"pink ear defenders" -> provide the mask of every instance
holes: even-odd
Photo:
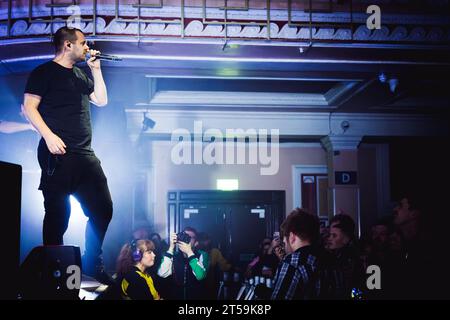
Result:
[[[131,245],[132,251],[132,255],[133,259],[135,262],[139,262],[142,258],[143,257],[142,253],[137,247],[137,240],[133,240],[130,245]]]

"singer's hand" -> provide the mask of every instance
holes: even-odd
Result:
[[[98,69],[100,69],[100,59],[96,59],[95,56],[95,55],[100,54],[100,51],[94,50],[89,50],[89,55],[90,53],[91,57],[87,62],[87,63],[91,70]]]
[[[51,134],[45,137],[44,138],[45,141],[47,145],[49,151],[53,154],[58,154],[62,155],[66,153],[65,147],[66,149],[66,147],[65,143],[61,140],[61,138],[56,135],[52,133]]]

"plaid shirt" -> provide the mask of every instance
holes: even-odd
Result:
[[[273,300],[305,300],[318,298],[320,294],[320,280],[318,264],[318,255],[315,249],[311,246],[305,246],[286,256],[279,265],[274,280],[274,289],[271,298]]]

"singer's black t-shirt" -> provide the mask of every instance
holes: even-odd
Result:
[[[67,147],[65,151],[69,152],[83,154],[89,154],[93,152],[91,146],[92,133],[89,96],[94,90],[94,83],[81,69],[75,66],[72,68],[66,68],[53,61],[49,61],[39,66],[32,71],[28,79],[26,86],[25,92],[42,97],[38,110],[47,126],[52,130],[52,132],[61,138]]]

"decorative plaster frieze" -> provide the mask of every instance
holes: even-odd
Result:
[[[390,25],[395,24],[420,25],[446,25],[448,22],[448,15],[432,15],[404,14],[402,13],[396,14],[387,13],[382,15],[382,23]],[[312,13],[312,20],[315,22],[330,23],[349,23],[351,22],[364,24],[368,16],[365,12],[354,12],[351,18],[349,12],[332,12],[330,13]],[[247,11],[233,10],[227,11],[227,17],[229,21],[235,20],[254,21],[267,21],[267,9],[250,9]],[[165,6],[161,8],[141,8],[141,17],[180,18],[181,8],[178,6]],[[184,14],[186,19],[199,19],[203,17],[203,9],[200,7],[184,7]],[[20,6],[15,5],[12,9],[12,18],[17,19],[28,18],[29,12],[28,4]],[[115,4],[102,4],[97,6],[97,16],[115,16]],[[288,10],[273,9],[269,12],[271,21],[288,21]],[[43,4],[33,5],[33,17],[37,18],[42,17],[49,17],[51,10]],[[119,15],[129,17],[138,15],[138,9],[129,5],[119,4]],[[206,16],[208,20],[218,19],[219,20],[224,18],[224,10],[216,8],[206,8]],[[301,11],[291,11],[292,22],[309,21],[309,13]],[[93,14],[93,6],[90,4],[79,4],[81,15],[85,16],[89,16]],[[56,7],[54,10],[54,16],[68,16],[66,7]],[[0,9],[0,20],[7,19],[7,6]]]
[[[359,41],[381,42],[385,41],[406,42],[410,41],[421,42],[431,42],[448,41],[450,32],[437,27],[432,28],[427,31],[421,27],[417,27],[409,31],[403,26],[396,26],[392,29],[385,27],[379,30],[372,31],[367,29],[365,25],[360,25],[354,32],[353,39]],[[315,28],[310,29],[305,27],[292,27],[287,24],[283,25],[281,29],[275,24],[271,23],[270,39],[296,40],[300,39],[308,40],[312,32],[312,40],[351,40],[351,29]],[[98,16],[96,30],[97,35],[138,35],[138,23],[125,23],[114,19],[107,24],[103,18]],[[184,37],[224,38],[225,34],[224,26],[214,25],[204,25],[200,20],[193,20],[185,28]],[[51,23],[36,22],[30,23],[24,20],[17,20],[11,28],[11,35],[15,37],[42,35],[50,34]],[[156,23],[140,23],[140,34],[144,36],[180,36],[182,29],[180,24]],[[264,39],[268,36],[266,27],[231,25],[227,27],[227,38]],[[80,29],[88,34],[93,32],[93,23],[80,23]],[[53,31],[66,24],[64,20],[60,19],[53,23]],[[0,25],[0,37],[6,37],[7,31],[6,25]]]
[[[448,15],[440,15],[382,14],[382,28],[377,30],[368,30],[365,24],[367,17],[365,12],[354,12],[351,21],[349,12],[313,13],[312,17],[313,21],[318,23],[343,24],[352,22],[356,24],[353,38],[350,28],[313,27],[311,31],[308,27],[299,27],[288,25],[288,14],[287,10],[272,9],[270,15],[270,38],[294,41],[300,39],[309,40],[312,32],[312,40],[352,40],[374,42],[392,41],[399,42],[441,42],[450,40],[450,32],[448,28]],[[183,34],[188,37],[223,38],[225,34],[225,27],[221,25],[213,25],[202,22],[203,14],[202,7],[184,7],[184,13],[185,19],[195,19],[188,23],[183,31],[180,24],[168,23],[144,22],[140,24],[140,34],[144,36],[179,37]],[[12,18],[16,20],[11,29],[11,35],[15,37],[21,37],[29,35],[47,35],[51,33],[50,24],[39,22],[38,18],[49,17],[51,10],[43,5],[34,5],[33,10],[33,16],[36,20],[32,23],[28,23],[28,6],[15,6],[12,11]],[[97,34],[130,35],[138,35],[137,22],[127,23],[109,19],[115,15],[115,6],[111,4],[97,5],[97,21],[96,30]],[[237,23],[226,27],[226,34],[228,38],[265,39],[269,36],[266,25],[256,26],[241,25]],[[247,11],[230,10],[227,15],[228,21],[250,21],[264,24],[267,20],[267,13],[265,9],[251,9]],[[156,17],[167,20],[180,19],[182,8],[174,6],[165,6],[161,8],[141,8],[141,18]],[[217,8],[206,8],[207,21],[220,21],[224,19],[224,11]],[[309,14],[302,11],[292,11],[292,23],[301,22],[305,23],[309,21]],[[121,4],[119,8],[120,16],[137,16],[137,8]],[[80,6],[80,11],[83,16],[90,16],[93,12],[92,5],[84,4]],[[66,8],[54,8],[54,16],[60,16],[62,22],[68,15]],[[84,32],[89,33],[93,31],[93,22],[86,23],[82,22],[80,27]],[[5,21],[0,24],[0,37],[6,37],[7,29]],[[0,11],[0,20],[7,20],[7,9],[3,7]],[[53,24],[53,30],[64,24],[58,22]]]

